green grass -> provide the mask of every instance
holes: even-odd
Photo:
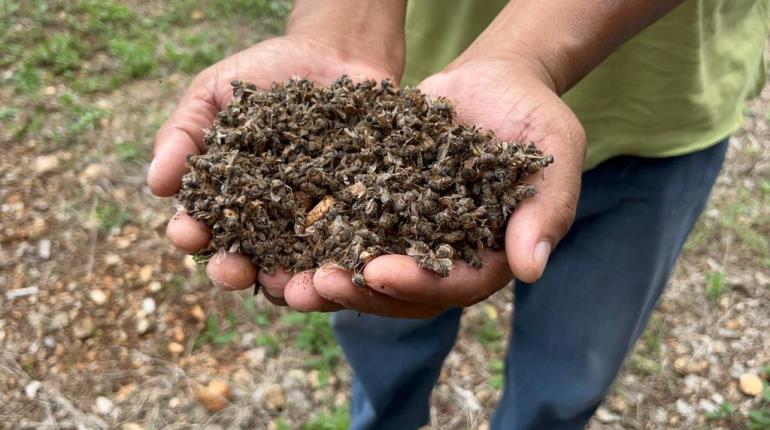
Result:
[[[729,402],[725,402],[720,405],[717,409],[711,412],[707,413],[705,417],[708,421],[725,420],[731,420],[737,415],[737,411],[735,407]]]
[[[115,152],[119,159],[124,162],[129,162],[143,160],[145,153],[144,147],[141,144],[133,142],[125,142],[121,143],[117,143],[115,146]]]
[[[490,369],[491,375],[488,381],[489,386],[495,390],[499,390],[503,387],[504,381],[504,361],[497,359],[493,359],[490,363]]]
[[[350,425],[349,413],[347,407],[338,407],[329,412],[319,412],[313,415],[309,421],[302,426],[302,430],[346,430]]]
[[[726,292],[726,287],[724,282],[725,278],[725,274],[722,272],[708,272],[706,275],[707,291],[707,295],[709,299],[712,303],[716,303],[719,298]]]
[[[121,227],[131,219],[131,215],[125,208],[110,202],[104,202],[96,206],[95,215],[100,229],[105,232],[109,232]]]
[[[341,356],[341,350],[334,338],[329,315],[325,313],[308,313],[290,312],[283,316],[282,323],[295,330],[294,343],[297,348],[312,355],[307,361],[306,365],[319,371],[319,377],[321,384],[325,384],[336,362]]]
[[[193,344],[193,350],[194,350],[205,344],[210,344],[216,347],[224,346],[233,343],[237,337],[237,324],[235,315],[232,311],[227,314],[227,324],[221,324],[219,315],[213,313],[208,315],[204,329],[195,340]]]
[[[636,346],[634,351],[629,360],[628,365],[637,373],[645,375],[651,375],[659,373],[662,369],[660,359],[663,353],[663,343],[668,332],[668,329],[663,320],[656,314],[654,314]]]

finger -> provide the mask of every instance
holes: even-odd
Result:
[[[292,277],[286,285],[284,293],[284,297],[289,306],[296,310],[304,312],[320,311],[325,312],[336,311],[344,309],[342,305],[326,300],[317,293],[313,286],[313,280],[314,270],[309,270],[297,274]]]
[[[289,272],[279,267],[274,269],[273,274],[268,274],[265,270],[260,270],[258,274],[258,282],[261,283],[263,295],[272,303],[279,306],[287,306],[287,302],[284,298],[284,288],[293,275]]]
[[[170,242],[182,251],[192,254],[204,248],[210,240],[211,234],[208,228],[203,224],[190,217],[185,211],[177,211],[167,224],[166,235]]]
[[[507,284],[512,278],[504,252],[486,251],[482,256],[483,267],[478,269],[462,261],[455,261],[448,277],[442,277],[435,273],[420,267],[413,257],[393,254],[377,257],[367,264],[363,272],[365,283],[375,290],[392,297],[411,302],[429,303],[441,305],[462,307],[474,304],[486,298]]]
[[[583,152],[574,148],[584,148],[585,135],[575,119],[576,126],[561,130],[557,134],[546,136],[537,145],[545,153],[553,154],[555,162],[541,173],[529,178],[538,192],[515,209],[508,222],[505,239],[505,247],[510,267],[516,278],[526,282],[533,282],[540,278],[544,270],[551,252],[559,241],[566,233],[573,222],[577,206],[580,187],[583,158]],[[564,115],[572,115],[570,111]],[[567,125],[573,122],[565,121]]]
[[[408,302],[378,292],[368,287],[359,287],[351,282],[351,273],[331,266],[324,266],[315,272],[313,279],[313,286],[320,296],[344,307],[366,313],[389,317],[408,318],[427,318],[432,317],[443,311],[447,307],[438,305]]]
[[[218,110],[213,91],[207,81],[207,77],[203,74],[194,80],[183,99],[175,111],[159,130],[155,138],[155,146],[154,155],[147,176],[148,185],[153,194],[163,197],[173,195],[180,189],[182,177],[188,170],[186,160],[188,155],[202,153],[204,148],[203,141],[204,129],[211,126]]]
[[[248,258],[238,254],[221,252],[214,255],[208,262],[206,269],[207,276],[211,279],[214,285],[224,290],[236,290],[245,289],[254,284],[257,274],[257,270]]]

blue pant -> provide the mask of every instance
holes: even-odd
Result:
[[[726,140],[708,149],[683,156],[659,159],[616,157],[585,173],[575,223],[553,253],[544,274],[536,284],[517,283],[515,290],[515,311],[506,362],[504,391],[492,422],[492,429],[582,429],[603,399],[629,351],[646,326],[651,313],[663,291],[682,246],[704,206],[722,164],[727,146]],[[353,429],[415,429],[429,422],[429,395],[437,380],[443,361],[455,342],[462,310],[452,309],[430,320],[400,320],[340,311],[333,320],[336,335],[354,371],[351,411]]]

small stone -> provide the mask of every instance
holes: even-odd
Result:
[[[307,378],[306,374],[303,370],[299,369],[290,369],[285,375],[283,380],[283,384],[284,388],[288,389],[297,388],[302,388],[306,383]]]
[[[152,297],[148,297],[143,299],[141,304],[141,308],[145,315],[149,315],[154,313],[156,309],[156,304],[153,298]]]
[[[320,386],[320,374],[318,370],[311,370],[311,371],[307,373],[307,381],[310,386],[315,389],[318,389]]]
[[[115,396],[115,402],[119,403],[123,401],[136,391],[137,387],[138,388],[136,383],[129,383],[129,384],[122,386],[117,392]]]
[[[728,320],[725,324],[725,325],[728,329],[736,331],[741,329],[743,325],[739,318],[735,318]]]
[[[186,269],[191,272],[195,272],[197,269],[198,265],[195,261],[194,257],[191,255],[186,255],[183,260],[183,264]]]
[[[153,273],[153,269],[152,265],[145,265],[140,268],[139,273],[139,277],[140,281],[144,283],[149,282],[151,278]]]
[[[347,393],[343,392],[339,392],[335,394],[334,401],[334,405],[339,408],[342,407],[348,403],[348,398]]]
[[[43,339],[43,345],[48,349],[53,349],[56,343],[55,340],[52,336],[45,336]]]
[[[173,397],[173,398],[169,400],[169,404],[168,404],[171,409],[175,409],[176,408],[181,404],[181,400],[177,397]]]
[[[95,401],[95,410],[98,414],[105,415],[109,414],[113,409],[113,402],[109,398],[102,396],[98,396]]]
[[[151,327],[150,321],[145,318],[141,318],[137,320],[136,326],[136,330],[139,335],[141,335],[145,334],[150,331]]]
[[[157,281],[153,281],[148,284],[148,290],[153,293],[160,291],[162,289],[162,285],[161,283]]]
[[[184,352],[184,346],[179,343],[175,342],[172,342],[168,344],[168,351],[172,353],[173,354],[180,354]]]
[[[209,384],[204,388],[197,390],[196,396],[200,403],[210,411],[215,412],[222,410],[226,406],[229,401],[230,395],[230,389],[229,384],[225,381],[216,379],[209,382]]]
[[[617,415],[612,413],[607,409],[603,405],[596,410],[595,417],[601,422],[606,424],[616,422],[621,418]]]
[[[42,259],[46,260],[50,258],[51,254],[51,250],[52,244],[51,240],[47,239],[42,239],[38,244],[38,256]]]
[[[710,413],[714,412],[717,408],[717,407],[714,403],[707,399],[700,399],[698,403],[698,407],[703,411],[706,413]]]
[[[52,171],[58,168],[60,163],[58,157],[51,155],[47,155],[45,156],[40,156],[36,158],[33,163],[33,168],[37,174],[44,174]]]
[[[62,329],[66,327],[70,324],[70,320],[68,314],[65,312],[56,312],[52,318],[49,324],[49,330],[57,330]]]
[[[114,266],[119,265],[122,261],[121,257],[119,255],[115,254],[107,254],[104,258],[104,263],[109,266]]]
[[[264,389],[263,395],[264,395],[263,399],[266,407],[269,409],[276,411],[282,410],[285,405],[285,398],[284,393],[282,387],[278,384],[273,384],[267,385]]]
[[[746,373],[740,376],[739,381],[740,390],[745,394],[751,396],[757,396],[761,394],[763,390],[763,386],[762,381],[756,374]]]
[[[463,409],[468,411],[477,412],[482,410],[481,404],[475,396],[472,391],[463,388],[455,385],[453,386],[454,398],[457,403],[460,404]]]
[[[91,336],[93,332],[95,327],[93,322],[90,317],[86,317],[77,321],[73,327],[73,333],[75,337],[82,340],[87,338]]]
[[[192,13],[191,12],[190,18],[195,21],[199,21],[203,19],[205,17],[204,13],[200,10],[195,9]]]
[[[110,170],[107,166],[98,163],[94,163],[89,165],[83,170],[79,176],[79,180],[82,182],[89,182],[109,175]]]
[[[695,417],[695,412],[694,408],[682,399],[678,399],[675,404],[677,412],[687,421],[692,421]]]
[[[27,398],[32,399],[36,398],[39,391],[42,387],[42,383],[38,380],[34,380],[24,386],[24,392]]]
[[[295,389],[296,390],[290,390],[286,396],[287,400],[286,402],[289,410],[296,414],[301,414],[305,413],[310,410],[312,406],[303,391]]]
[[[205,317],[205,314],[203,310],[200,305],[195,305],[190,311],[190,316],[191,314],[192,318],[198,321],[204,321]]]
[[[244,353],[244,357],[250,367],[255,368],[261,368],[264,364],[266,356],[266,351],[264,347],[259,347],[247,351]]]
[[[107,300],[107,296],[105,292],[103,290],[99,289],[94,289],[89,292],[89,296],[90,300],[94,302],[95,304],[100,305],[104,304]]]

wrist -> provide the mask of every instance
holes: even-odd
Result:
[[[404,30],[405,0],[385,0],[374,2],[361,2],[357,0],[342,0],[331,2],[321,2],[297,0],[287,23],[286,36],[307,38],[335,51],[343,63],[364,63],[378,69],[386,71],[397,82],[403,73],[405,58],[405,41]]]

